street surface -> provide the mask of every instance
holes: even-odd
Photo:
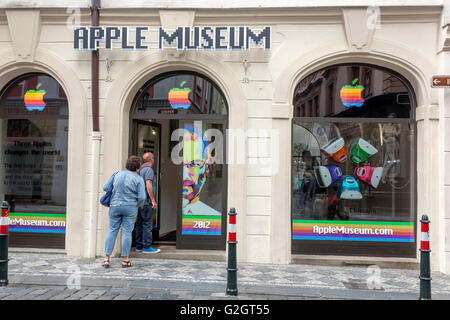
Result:
[[[9,253],[9,286],[0,288],[0,300],[180,300],[325,300],[401,300],[417,300],[419,296],[419,270],[399,269],[389,269],[374,267],[344,267],[300,265],[238,264],[238,297],[225,296],[227,277],[226,262],[133,258],[134,268],[121,268],[121,258],[113,258],[110,269],[104,269],[101,265],[103,258],[91,259],[82,259],[59,254]],[[432,299],[450,300],[450,276],[432,271]]]

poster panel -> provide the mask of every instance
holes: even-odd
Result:
[[[182,235],[206,235],[221,236],[221,213],[207,203],[208,197],[201,198],[202,193],[206,190],[205,186],[208,182],[209,176],[213,168],[213,159],[210,148],[208,147],[209,143],[205,133],[205,127],[196,127],[189,125],[185,125],[184,130],[183,168],[182,215]]]

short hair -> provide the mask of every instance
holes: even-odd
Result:
[[[146,163],[150,161],[152,159],[154,159],[154,155],[150,152],[148,152],[143,155],[143,159],[144,163]]]
[[[126,166],[125,166],[127,170],[135,172],[136,171],[140,168],[141,164],[141,161],[139,157],[133,155],[129,157],[126,162]]]

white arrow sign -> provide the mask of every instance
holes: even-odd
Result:
[[[433,75],[431,79],[431,87],[436,88],[441,88],[450,87],[450,75]]]

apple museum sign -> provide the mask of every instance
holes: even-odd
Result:
[[[74,49],[79,50],[96,50],[100,48],[100,44],[103,43],[105,49],[111,50],[114,43],[118,43],[123,50],[148,50],[149,46],[144,44],[148,42],[158,43],[158,48],[161,50],[168,47],[175,47],[179,50],[247,50],[255,48],[271,49],[271,27],[267,26],[254,31],[249,27],[218,26],[216,27],[179,27],[174,30],[167,31],[160,26],[153,34],[157,34],[157,39],[149,39],[150,28],[141,26],[133,27],[135,36],[132,40],[130,36],[131,27],[109,27],[99,26],[97,27],[79,27],[74,29]]]

